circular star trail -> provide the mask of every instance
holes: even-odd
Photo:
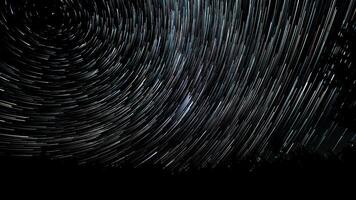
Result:
[[[73,158],[81,164],[96,164],[108,166],[118,166],[126,164],[134,167],[149,163],[169,168],[182,168],[214,166],[230,158],[241,159],[250,156],[269,158],[281,153],[286,154],[300,145],[317,151],[336,150],[348,141],[355,140],[355,133],[340,125],[335,118],[339,113],[333,110],[343,86],[332,84],[335,73],[332,64],[322,64],[323,57],[338,53],[349,57],[333,45],[330,35],[346,27],[355,27],[355,1],[310,0],[306,1],[284,0],[269,1],[259,0],[148,0],[138,1],[116,0],[3,0],[0,5],[0,155],[29,157],[44,154],[53,159],[64,159]]]

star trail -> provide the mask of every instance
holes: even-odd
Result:
[[[169,169],[183,169],[213,167],[229,159],[242,159],[250,156],[268,159],[288,153],[301,146],[314,151],[339,151],[347,142],[356,141],[356,131],[339,120],[344,117],[342,109],[356,101],[350,91],[355,92],[356,83],[354,63],[351,53],[356,27],[356,1],[352,0],[235,0],[73,0],[1,0],[0,5],[0,154],[15,157],[30,157],[44,154],[51,159],[74,159],[81,165],[119,166],[126,165],[136,167],[146,164],[158,165]],[[349,75],[347,87],[339,83],[343,76],[338,69]],[[351,40],[334,38],[344,38],[349,33]],[[349,113],[348,119],[356,116]]]

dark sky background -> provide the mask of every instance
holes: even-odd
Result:
[[[153,0],[135,1],[113,0],[58,0],[51,2],[43,0],[3,0],[0,4],[0,155],[6,169],[14,168],[43,169],[96,169],[117,173],[130,171],[139,174],[146,169],[161,172],[209,173],[223,169],[231,173],[267,173],[271,171],[309,170],[314,173],[321,166],[327,166],[325,170],[351,169],[354,155],[356,138],[356,71],[355,65],[356,5],[354,0],[326,1],[322,0],[294,1],[290,0],[282,1],[175,0],[159,1]]]

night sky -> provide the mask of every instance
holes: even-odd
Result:
[[[53,0],[0,0],[0,155],[3,160],[30,160],[37,163],[46,160],[60,163],[68,161],[76,166],[91,166],[114,169],[123,168],[135,169],[148,167],[161,170],[176,171],[195,171],[201,169],[213,169],[243,162],[273,162],[301,151],[316,155],[338,155],[346,148],[353,148],[356,141],[356,69],[355,65],[356,11],[356,0],[235,0]]]

